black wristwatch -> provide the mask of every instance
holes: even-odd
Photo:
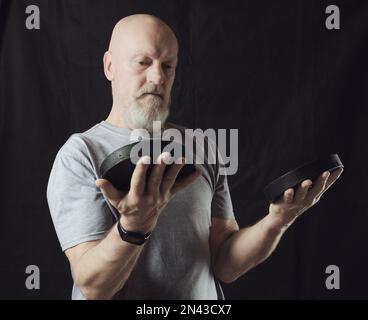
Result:
[[[120,219],[119,219],[117,224],[117,228],[119,233],[122,240],[136,245],[141,245],[145,243],[147,241],[151,234],[151,232],[149,232],[145,234],[137,232],[128,231],[124,229],[120,222]]]

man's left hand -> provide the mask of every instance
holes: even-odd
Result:
[[[304,180],[296,189],[296,191],[292,188],[286,190],[281,198],[276,202],[271,204],[269,208],[269,213],[275,226],[281,227],[290,225],[295,219],[319,201],[324,192],[326,192],[331,185],[338,179],[343,171],[344,169],[340,168],[332,172],[326,171],[313,182],[310,180]]]

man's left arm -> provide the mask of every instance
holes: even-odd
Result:
[[[210,231],[210,242],[213,270],[216,277],[225,283],[229,283],[234,281],[252,268],[266,259],[275,249],[283,234],[287,229],[300,215],[319,201],[323,193],[338,179],[341,174],[343,169],[339,169],[331,173],[325,172],[317,179],[312,188],[312,180],[307,180],[303,181],[296,190],[292,189],[286,190],[280,200],[270,205],[269,212],[264,218],[254,225],[250,227],[239,229],[238,225],[235,219],[230,219],[212,218],[212,223]]]

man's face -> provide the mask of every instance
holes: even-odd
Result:
[[[112,53],[113,76],[112,84],[114,104],[121,108],[121,115],[126,123],[133,129],[140,128],[144,128],[151,131],[153,121],[158,120],[164,122],[168,116],[171,99],[171,91],[175,76],[175,71],[177,63],[177,56],[178,50],[175,38],[169,34],[167,30],[159,26],[143,24],[134,28],[126,33],[119,44]]]

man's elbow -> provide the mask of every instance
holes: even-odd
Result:
[[[88,300],[109,300],[114,296],[114,292],[111,291],[113,290],[104,290],[90,286],[79,286],[79,289],[83,296]]]
[[[256,264],[249,264],[246,266],[244,266],[236,268],[225,268],[224,265],[221,269],[220,267],[214,268],[214,273],[216,278],[222,282],[227,284],[235,282],[236,280],[249,271],[253,268],[254,268]]]
[[[220,276],[215,277],[219,280],[224,283],[229,284],[234,282],[239,278],[237,277],[231,276],[226,275],[219,277]]]
[[[226,270],[221,271],[221,270],[215,268],[214,273],[215,277],[220,281],[227,284],[231,283],[237,280],[239,276],[234,273],[230,271]]]
[[[108,300],[112,298],[116,292],[117,290],[113,288],[108,288],[105,286],[101,286],[101,284],[98,284],[94,282],[90,277],[90,279],[84,276],[77,273],[75,274],[74,275],[74,281],[76,285],[79,289],[83,296],[88,300]]]

